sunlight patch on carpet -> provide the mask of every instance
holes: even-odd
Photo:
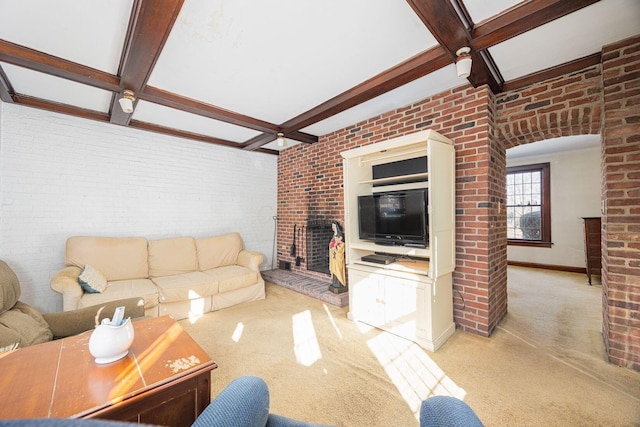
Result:
[[[339,339],[343,339],[343,336],[336,323],[334,318],[331,313],[327,305],[323,303],[323,307],[331,324],[333,327]]]
[[[292,315],[292,328],[294,344],[294,352],[296,356],[296,361],[303,366],[311,366],[322,357],[317,338],[310,311],[305,311]]]
[[[241,337],[244,330],[244,325],[242,322],[238,322],[234,331],[232,335],[232,340],[235,342],[239,342]]]
[[[389,333],[382,333],[368,341],[368,345],[403,398],[414,413],[418,417],[422,401],[431,396],[436,395],[452,396],[463,399],[466,394],[465,390],[456,385],[428,355],[425,350],[421,348],[415,343]]]
[[[190,307],[188,315],[189,321],[193,324],[202,317],[205,311],[205,300],[198,294],[194,290],[189,290],[188,294]]]

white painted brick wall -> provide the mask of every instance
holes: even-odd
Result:
[[[61,296],[50,289],[50,278],[64,263],[65,240],[72,235],[141,236],[151,239],[187,235],[199,237],[237,231],[242,235],[246,248],[264,253],[265,259],[262,268],[270,268],[273,242],[274,216],[277,210],[277,157],[272,155],[256,153],[161,135],[0,102],[0,257],[12,267],[21,281],[22,295],[21,300],[45,312],[60,311],[62,306]]]

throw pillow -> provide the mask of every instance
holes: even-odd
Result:
[[[105,276],[101,272],[90,265],[86,264],[82,270],[78,278],[79,283],[85,292],[92,293],[101,293],[106,289],[107,285],[107,280]]]

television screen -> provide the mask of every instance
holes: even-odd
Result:
[[[358,207],[359,233],[360,239],[374,241],[378,243],[394,245],[410,245],[427,246],[427,197],[426,190],[409,190],[405,191],[380,193],[358,197]]]

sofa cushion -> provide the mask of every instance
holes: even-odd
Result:
[[[8,349],[7,346],[18,347],[24,347],[49,341],[52,339],[52,333],[48,325],[40,313],[35,309],[27,304],[18,301],[11,310],[5,312],[0,315],[0,336],[1,347]],[[14,342],[6,342],[7,339]],[[8,334],[5,338],[5,332]]]
[[[159,289],[159,299],[161,303],[189,300],[209,296],[218,292],[218,283],[215,277],[197,271],[182,274],[160,277],[156,277],[152,279]]]
[[[117,238],[109,237],[98,237],[74,236],[67,239],[65,258],[66,265],[82,268],[88,263],[103,273],[108,281],[116,281],[126,279],[140,279],[149,277],[148,262],[147,239],[140,237]]]
[[[0,313],[2,313],[13,308],[20,297],[21,291],[18,278],[13,271],[4,261],[0,260]]]
[[[78,277],[78,281],[84,291],[90,293],[99,293],[103,292],[106,288],[107,284],[107,280],[105,276],[98,270],[93,267],[89,264],[86,264],[80,273]]]
[[[204,273],[214,278],[218,281],[218,293],[222,293],[249,286],[254,284],[259,281],[258,272],[248,269],[249,268],[233,265],[207,270]]]
[[[197,254],[200,271],[210,270],[217,267],[233,265],[237,264],[238,255],[243,249],[243,243],[240,234],[235,232],[218,236],[196,239]]]
[[[195,241],[192,237],[178,237],[169,239],[153,240],[149,241],[149,273],[150,277],[157,277],[175,275],[194,271],[198,270],[198,264]]]
[[[77,308],[82,308],[99,304],[103,304],[115,300],[139,297],[144,299],[144,307],[146,309],[158,306],[158,290],[154,284],[150,279],[133,279],[131,280],[124,280],[108,282],[106,289],[101,293],[86,293],[80,300]]]

